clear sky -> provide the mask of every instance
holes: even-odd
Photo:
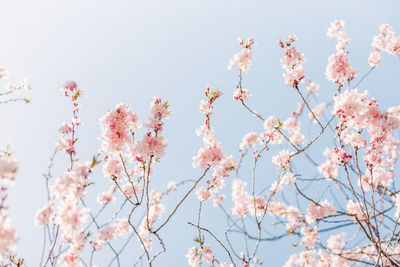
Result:
[[[201,170],[192,168],[192,157],[203,143],[194,131],[204,120],[197,110],[205,86],[219,87],[225,94],[216,104],[214,125],[219,140],[223,141],[224,150],[238,158],[237,148],[244,133],[252,131],[262,131],[262,125],[242,109],[232,98],[237,75],[237,71],[228,71],[226,66],[232,55],[240,50],[236,37],[254,36],[255,42],[253,67],[245,78],[245,85],[254,96],[250,102],[261,114],[287,117],[296,106],[298,96],[283,84],[282,70],[278,62],[282,53],[276,41],[292,33],[299,37],[297,46],[307,59],[305,66],[308,77],[321,84],[321,98],[330,99],[335,89],[325,78],[324,74],[328,56],[335,52],[335,41],[326,37],[326,30],[333,19],[343,19],[352,42],[349,46],[351,63],[362,75],[368,71],[367,59],[370,52],[372,37],[377,34],[379,25],[389,22],[400,34],[399,1],[293,1],[238,1],[234,0],[216,1],[162,0],[158,1],[40,0],[3,0],[0,5],[0,64],[8,69],[13,80],[25,76],[32,85],[32,104],[15,103],[0,106],[0,145],[11,144],[20,164],[16,184],[10,192],[9,202],[11,219],[19,234],[18,253],[25,258],[29,267],[38,265],[41,249],[42,229],[33,227],[33,215],[45,202],[45,190],[42,174],[46,171],[51,154],[59,137],[57,130],[59,123],[70,120],[70,104],[58,89],[65,81],[75,80],[83,90],[81,117],[84,124],[79,130],[78,157],[85,161],[96,153],[100,143],[97,138],[100,134],[98,119],[110,108],[121,102],[129,103],[144,123],[149,113],[149,104],[153,96],[163,96],[171,105],[172,114],[166,123],[165,135],[168,140],[167,154],[158,166],[154,175],[153,185],[161,190],[169,180],[178,181],[199,176]],[[164,232],[168,252],[158,259],[156,266],[186,266],[185,252],[194,244],[195,231],[186,223],[196,217],[192,207],[198,207],[193,196],[178,213],[169,229]],[[382,63],[363,84],[361,89],[369,90],[384,107],[398,105],[398,79],[400,60],[385,53]],[[267,266],[280,266],[290,254],[290,240],[282,243],[265,245],[261,253],[268,262]],[[222,226],[226,222],[210,204],[203,223],[209,226]],[[99,187],[108,188],[109,182],[98,170],[92,178]],[[65,157],[59,156],[53,174],[57,176],[63,174]],[[135,239],[131,249],[137,254],[139,248]],[[276,170],[270,169],[271,176],[265,178],[272,182]],[[242,179],[249,180],[249,173],[243,173]],[[265,160],[267,167],[270,160],[269,155]],[[134,259],[127,256],[126,264]],[[175,198],[166,203],[176,203]],[[231,203],[225,203],[229,210]]]

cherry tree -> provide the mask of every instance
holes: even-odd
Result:
[[[400,250],[399,244],[400,195],[396,188],[395,178],[399,153],[399,141],[396,137],[400,124],[400,106],[382,108],[368,91],[361,91],[362,83],[379,65],[384,53],[400,57],[400,39],[389,24],[381,25],[372,42],[373,50],[364,64],[369,64],[369,70],[363,77],[350,64],[347,47],[350,41],[345,31],[345,22],[336,19],[328,29],[327,36],[336,39],[336,47],[328,59],[325,74],[331,85],[331,97],[324,102],[319,99],[320,86],[307,75],[305,68],[305,56],[296,48],[297,38],[294,34],[278,42],[283,54],[280,64],[284,71],[283,82],[288,88],[288,93],[298,95],[298,103],[290,103],[292,113],[286,118],[279,118],[273,115],[265,116],[250,106],[249,101],[253,96],[246,86],[246,73],[251,70],[253,51],[260,48],[252,37],[245,39],[239,38],[240,51],[230,60],[227,68],[238,73],[235,90],[226,89],[241,109],[264,127],[262,133],[249,129],[238,146],[238,155],[228,155],[213,126],[213,115],[218,111],[218,98],[225,97],[221,89],[207,86],[199,110],[204,119],[195,133],[202,137],[203,145],[193,157],[193,167],[201,171],[191,179],[166,182],[164,191],[156,190],[153,173],[166,153],[167,139],[163,131],[173,105],[159,96],[150,103],[150,115],[144,122],[129,104],[121,103],[110,109],[99,120],[101,146],[88,161],[80,161],[76,147],[81,122],[79,114],[82,90],[75,81],[66,82],[60,90],[71,103],[71,121],[59,124],[59,140],[44,178],[48,201],[37,212],[34,219],[36,225],[43,228],[45,235],[40,266],[81,266],[110,265],[121,266],[120,260],[123,254],[129,254],[128,243],[136,242],[142,253],[131,265],[162,266],[159,256],[169,251],[171,240],[164,238],[164,233],[190,197],[198,198],[198,205],[194,210],[197,221],[188,221],[187,226],[194,229],[196,236],[186,255],[176,255],[187,258],[188,266],[253,266],[268,265],[268,254],[264,250],[270,245],[279,246],[283,239],[291,239],[293,251],[288,257],[284,266],[349,266],[356,264],[379,266],[400,266]],[[5,266],[23,266],[23,259],[13,249],[19,239],[8,218],[5,203],[8,183],[13,181],[19,165],[7,147],[0,154],[0,262]],[[92,190],[95,181],[92,177],[95,169],[101,169],[110,186],[102,192],[97,192],[97,206],[92,206],[87,193]],[[214,213],[221,213],[226,219],[225,229],[214,228],[202,223],[202,215],[210,202]],[[0,103],[22,100],[29,103],[29,98],[11,98],[17,91],[31,88],[23,79],[19,84],[10,83],[1,97],[11,97]],[[276,168],[274,179],[261,179],[259,174],[265,167],[261,158],[268,158]],[[65,172],[57,176],[52,173],[55,156],[64,158],[67,163]],[[112,254],[112,260],[108,263],[99,264],[98,257],[104,253]],[[164,201],[168,198],[176,204],[168,208]],[[8,76],[4,69],[0,69],[0,79]],[[322,141],[325,146],[322,150],[315,144]],[[178,198],[175,191],[182,191]]]

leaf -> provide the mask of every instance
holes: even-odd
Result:
[[[101,163],[101,160],[99,161],[96,156],[93,156],[92,161],[91,167],[95,167],[97,165]]]

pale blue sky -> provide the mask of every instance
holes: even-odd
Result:
[[[281,53],[277,40],[292,32],[300,38],[296,45],[307,57],[305,67],[308,77],[321,85],[321,99],[328,99],[334,92],[334,88],[324,77],[327,57],[334,52],[335,41],[326,37],[326,31],[331,21],[337,18],[345,20],[347,32],[352,41],[349,46],[351,62],[361,75],[368,71],[367,57],[372,50],[370,44],[381,23],[390,23],[400,34],[400,2],[396,1],[214,1],[76,1],[35,1],[3,0],[0,6],[0,64],[10,71],[12,79],[27,77],[33,89],[29,94],[32,99],[31,106],[18,103],[0,106],[2,130],[0,134],[1,146],[10,142],[20,163],[16,184],[10,192],[9,204],[12,222],[17,229],[20,237],[17,252],[26,259],[28,266],[38,266],[42,230],[33,226],[33,215],[45,202],[45,193],[42,175],[46,170],[58,135],[57,130],[59,123],[70,120],[70,105],[58,89],[66,80],[76,80],[83,90],[81,117],[84,124],[79,130],[78,155],[81,160],[89,159],[99,148],[99,133],[98,120],[109,107],[121,102],[129,103],[143,121],[147,120],[149,104],[153,96],[163,96],[171,105],[172,115],[166,124],[165,133],[169,144],[166,156],[157,167],[153,182],[155,187],[162,188],[170,180],[178,181],[198,176],[201,172],[192,168],[192,157],[201,145],[201,140],[193,131],[204,121],[197,109],[205,86],[220,87],[225,95],[216,105],[215,128],[226,152],[238,156],[237,149],[243,134],[250,131],[261,131],[263,126],[231,99],[238,72],[225,69],[232,55],[240,50],[237,40],[238,36],[253,36],[255,40],[253,67],[245,77],[245,85],[254,96],[250,102],[261,114],[287,117],[296,106],[297,94],[283,85],[282,70],[279,64]],[[196,218],[192,208],[198,206],[192,198],[182,209],[164,233],[168,252],[159,258],[155,266],[186,266],[184,255],[191,245],[196,232],[185,223]],[[385,54],[381,65],[366,81],[360,89],[369,90],[384,107],[398,104],[398,76],[400,68],[400,59]],[[265,244],[260,253],[268,262],[267,266],[280,266],[292,251],[288,251],[290,242],[283,241],[282,245]],[[223,217],[209,213],[204,222],[206,226],[223,226]],[[97,184],[108,187],[109,182],[98,172],[92,177]],[[53,173],[57,176],[63,173],[63,157],[59,157]],[[269,165],[270,155],[264,159],[269,169],[264,172],[270,175],[270,182],[276,171]],[[137,252],[139,248],[135,239],[133,250]],[[249,173],[244,173],[242,179],[249,179]],[[217,212],[209,205],[209,212]],[[126,257],[127,264],[134,259]]]

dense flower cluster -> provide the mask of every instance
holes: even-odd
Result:
[[[348,51],[345,50],[346,46],[350,43],[350,39],[347,39],[347,34],[343,30],[345,25],[344,21],[340,20],[336,20],[332,22],[330,28],[328,29],[327,36],[331,37],[335,37],[337,40],[336,53],[332,55],[328,58],[328,64],[325,72],[327,79],[339,85],[340,86],[349,81],[355,78],[357,72],[353,69],[348,61]]]
[[[242,47],[242,51],[234,55],[232,59],[230,60],[228,65],[228,69],[232,69],[233,67],[237,66],[241,72],[248,72],[252,64],[252,47],[250,47],[254,44],[254,40],[252,37],[248,37],[245,43],[242,38],[238,38],[239,42],[239,43]]]
[[[149,190],[149,185],[153,168],[151,165],[165,155],[166,143],[165,137],[161,135],[163,130],[164,120],[171,114],[168,102],[164,101],[159,97],[155,97],[149,106],[151,111],[148,122],[145,127],[150,131],[143,135],[142,139],[137,139],[137,133],[141,126],[139,122],[138,115],[130,111],[130,106],[126,104],[120,104],[116,106],[115,110],[108,110],[106,114],[100,119],[102,146],[101,152],[106,155],[104,158],[105,163],[103,167],[104,176],[111,178],[116,185],[111,188],[108,192],[105,192],[98,196],[98,201],[104,206],[115,199],[114,193],[117,187],[123,197],[135,206],[141,205],[144,196],[146,196],[147,207],[146,216],[142,219],[137,231],[137,238],[147,252],[152,249],[152,232],[155,222],[160,219],[165,209],[164,205],[161,202],[162,194],[153,190]],[[117,221],[98,233],[97,241],[94,242],[94,250],[104,246],[106,240],[112,240],[119,234],[113,230],[119,222]],[[126,227],[130,232],[133,228],[127,220],[123,219]],[[131,168],[129,163],[138,163],[135,167]]]
[[[379,34],[373,38],[372,46],[376,49],[369,55],[368,61],[371,68],[378,66],[382,57],[381,51],[387,52],[387,53],[400,56],[400,36],[395,36],[395,33],[392,27],[388,24],[384,24],[379,27]]]
[[[284,56],[281,60],[281,64],[282,68],[286,69],[286,73],[283,75],[285,79],[284,84],[290,87],[296,87],[300,82],[304,82],[305,78],[303,63],[305,62],[305,58],[303,54],[301,54],[293,44],[298,38],[294,35],[288,35],[288,41],[284,41],[280,40],[279,43],[284,52]]]
[[[242,139],[242,141],[240,145],[240,149],[242,150],[246,148],[247,147],[251,148],[255,147],[261,143],[260,135],[258,133],[254,132],[250,132],[250,133],[245,134]]]
[[[118,104],[114,110],[109,109],[105,115],[100,119],[100,123],[102,130],[102,150],[107,153],[113,154],[122,151],[124,145],[132,144],[133,140],[131,134],[140,128],[137,114],[130,111],[130,106],[126,104]]]
[[[201,266],[202,261],[211,264],[213,263],[214,259],[212,252],[209,245],[207,244],[203,244],[201,248],[199,249],[195,247],[191,247],[188,251],[186,255],[185,255],[188,261],[188,265],[191,267],[197,267]],[[219,267],[223,267],[222,263],[217,265]],[[225,265],[228,266],[230,265]]]

